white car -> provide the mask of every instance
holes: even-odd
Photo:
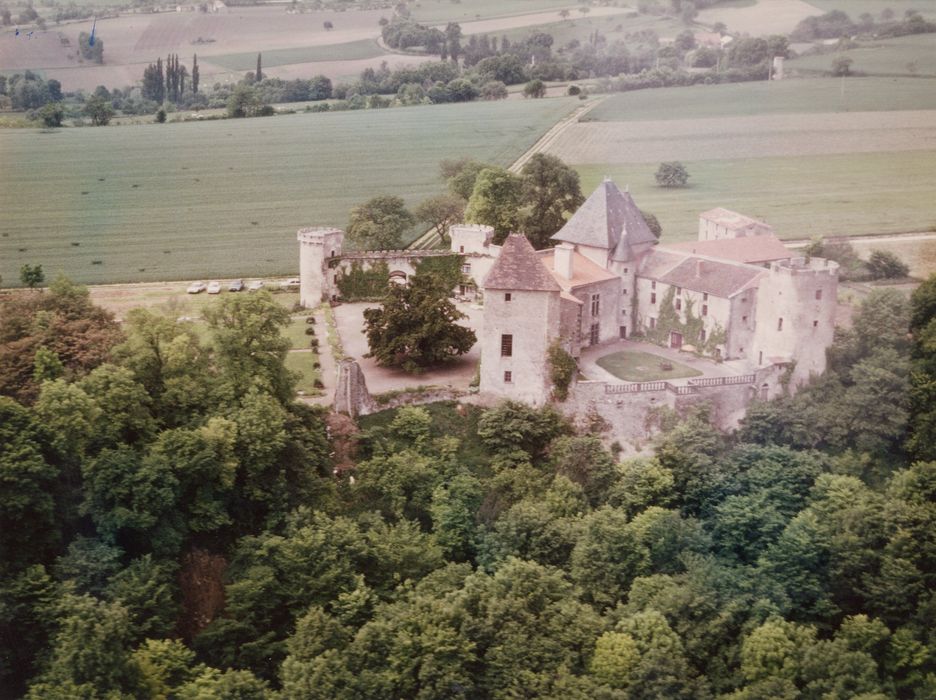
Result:
[[[197,294],[207,289],[206,283],[202,281],[198,281],[190,284],[187,289],[187,293],[192,294]]]
[[[246,288],[248,292],[257,291],[264,287],[264,282],[261,280],[256,280],[249,283]]]
[[[219,294],[221,291],[221,283],[218,281],[211,281],[207,287],[207,294]]]
[[[295,288],[300,286],[301,282],[299,278],[291,278],[281,283],[280,286],[283,289],[288,289]]]

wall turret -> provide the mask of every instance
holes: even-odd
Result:
[[[329,268],[329,260],[341,255],[344,233],[339,229],[323,227],[299,229],[297,236],[300,246],[300,305],[310,309],[330,297],[334,286],[333,272]]]

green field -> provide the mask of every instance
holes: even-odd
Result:
[[[550,99],[446,105],[334,113],[285,115],[270,118],[124,127],[62,129],[54,132],[26,129],[0,131],[0,274],[7,285],[16,283],[23,263],[41,263],[49,276],[62,272],[82,283],[294,274],[298,267],[296,229],[314,225],[345,226],[350,208],[379,193],[401,194],[411,206],[442,189],[437,167],[441,159],[468,156],[505,165],[514,161],[547,130],[580,103],[572,98]]]
[[[658,120],[793,113],[840,112],[936,109],[936,80],[917,78],[878,78],[838,79],[818,78],[770,82],[744,83],[641,90],[613,95],[586,116],[587,120],[618,121]]]
[[[809,3],[823,12],[838,10],[846,12],[854,21],[863,13],[871,13],[875,18],[879,18],[882,11],[889,8],[894,12],[895,18],[902,18],[905,11],[911,9],[916,10],[926,17],[936,14],[936,8],[930,0],[809,0]]]
[[[478,19],[526,14],[547,11],[554,8],[574,7],[576,3],[569,0],[463,0],[456,2],[449,0],[423,0],[410,6],[413,20],[423,23],[466,22]]]
[[[601,357],[595,363],[621,380],[639,382],[700,376],[704,373],[688,366],[651,353],[636,351],[620,351]],[[661,363],[669,364],[670,369],[662,369]]]
[[[699,213],[720,205],[765,220],[774,226],[779,237],[788,239],[807,238],[819,235],[853,235],[932,230],[936,223],[936,151],[913,152],[887,152],[837,155],[684,162],[691,176],[690,187],[671,189],[656,187],[654,180],[655,164],[577,166],[585,193],[591,192],[607,174],[622,188],[627,184],[639,207],[657,215],[664,230],[663,241],[682,241],[696,239]]]
[[[789,69],[807,72],[830,72],[833,61],[840,57],[845,56],[853,60],[851,71],[870,75],[907,76],[936,76],[936,34],[921,34],[903,37],[864,42],[861,47],[822,55],[807,56],[789,61],[787,65]]]
[[[380,56],[387,53],[378,46],[375,40],[369,38],[346,43],[264,51],[262,55],[263,66],[267,68],[309,62],[365,59]],[[257,52],[240,53],[211,56],[204,60],[233,71],[256,70]]]

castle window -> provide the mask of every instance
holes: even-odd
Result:
[[[629,268],[624,268],[623,272],[625,273],[623,274],[627,274],[629,272]]]
[[[813,327],[816,328],[818,327],[818,320],[814,320],[813,323]]]
[[[600,338],[600,325],[597,323],[593,323],[590,328],[590,332],[589,336],[591,345],[594,345],[598,343]]]
[[[707,316],[708,312],[708,307],[707,303],[702,305],[701,315],[703,316]]]
[[[708,293],[703,293],[703,301],[707,301],[709,296]]]
[[[782,317],[778,319],[777,330],[778,331],[782,331],[783,327],[783,319]]]
[[[510,371],[505,371],[504,374],[504,383],[512,383],[512,372]]]
[[[652,304],[656,304],[656,293],[651,293],[650,303]]]
[[[598,315],[600,306],[600,294],[591,294],[591,313],[593,316]]]
[[[504,298],[505,302],[509,302],[512,301],[512,294],[508,292],[509,293],[505,293]]]
[[[763,351],[760,351],[759,353],[759,357],[758,364],[761,365],[763,364]]]
[[[651,289],[655,290],[656,288],[656,281],[654,280],[652,281],[651,282]]]
[[[818,288],[815,292],[815,299],[817,300],[821,300],[822,298],[822,290]]]
[[[742,316],[742,322],[746,323],[748,321],[748,317],[746,316]]]
[[[676,296],[681,296],[682,289],[679,287],[677,287],[676,290]]]
[[[656,327],[656,318],[651,317],[649,320],[651,329],[655,329]]]
[[[501,357],[512,357],[512,334],[502,334],[501,339]]]
[[[330,256],[331,258],[335,257],[335,252],[336,251],[332,250]]]
[[[471,266],[470,263],[466,263],[462,265],[461,270],[463,274],[470,274],[471,270]]]
[[[703,328],[700,332],[699,339],[701,342],[705,342],[706,338],[706,333],[704,329]]]
[[[682,302],[681,304],[682,300],[678,298],[675,301],[675,308],[677,311],[681,310]]]
[[[460,245],[459,247],[459,251],[460,253],[464,253],[464,245]]]
[[[625,310],[627,309],[623,309],[621,310],[622,316],[626,316],[627,311]]]

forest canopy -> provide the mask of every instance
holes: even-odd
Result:
[[[324,412],[294,402],[293,377],[285,367],[287,313],[267,293],[224,297],[207,310],[208,336],[157,310],[133,310],[121,325],[91,304],[85,290],[63,282],[48,292],[22,292],[0,301],[0,659],[0,696],[31,698],[516,698],[921,699],[936,696],[936,472],[932,388],[936,383],[936,276],[907,298],[889,291],[871,293],[856,314],[855,330],[837,333],[828,374],[794,396],[755,405],[736,434],[715,431],[703,406],[683,416],[663,414],[653,456],[617,461],[593,427],[574,426],[555,410],[508,402],[486,409],[448,402],[381,412],[340,430]],[[354,466],[335,474],[331,457],[353,441]]]

